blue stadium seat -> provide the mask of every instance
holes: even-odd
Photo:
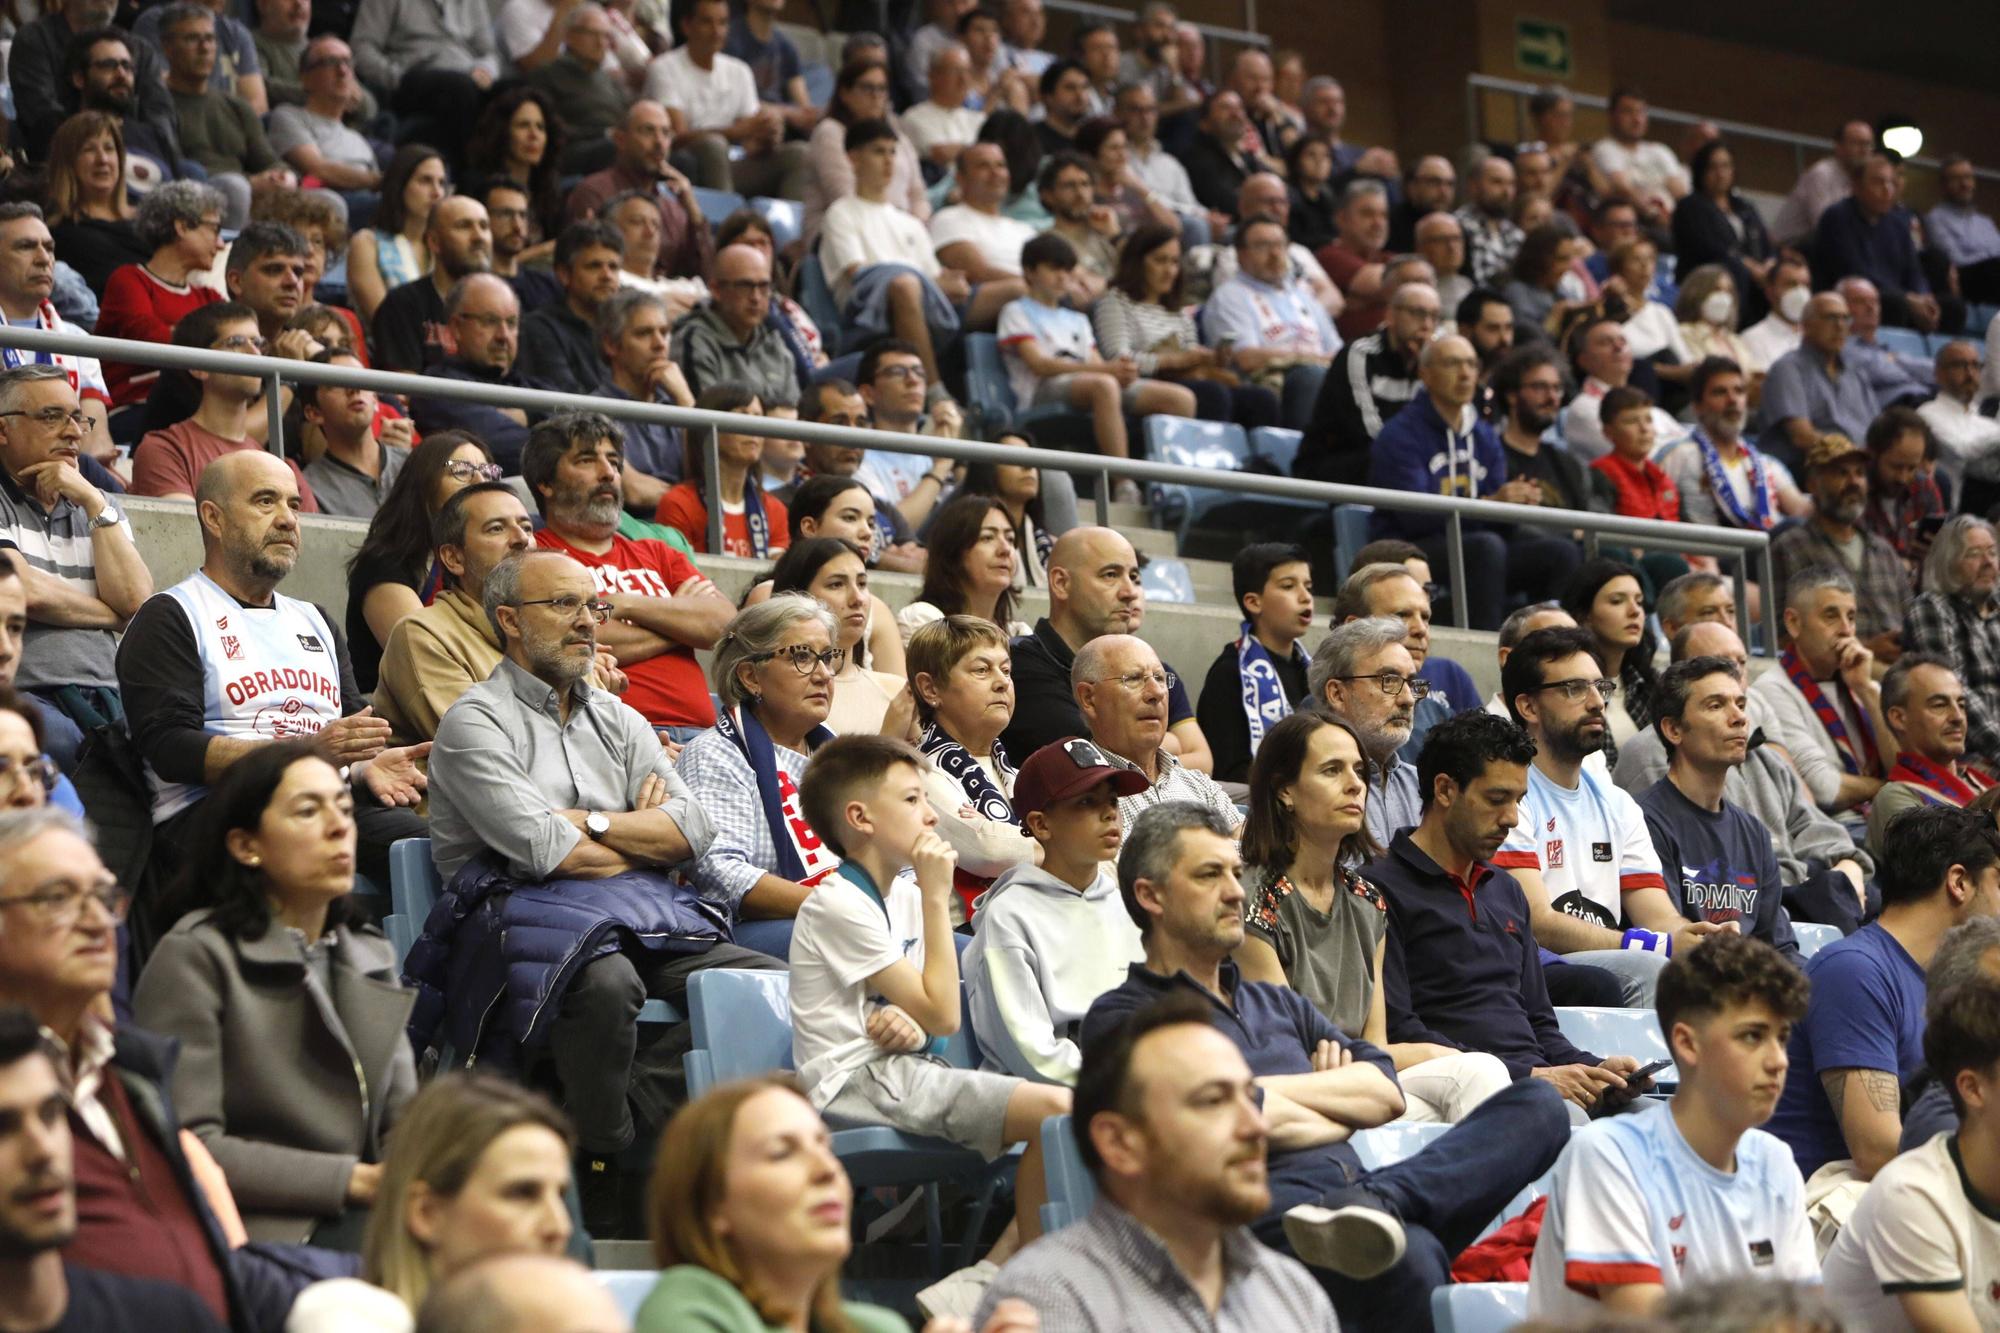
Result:
[[[1140,578],[1148,600],[1155,603],[1194,605],[1197,599],[1190,568],[1183,560],[1167,558],[1149,559],[1141,569]]]
[[[1966,327],[1967,331],[1966,336],[1977,340],[1984,337],[1989,327],[1996,318],[2000,318],[2000,305],[1990,304],[1973,304],[1968,309]]]
[[[1294,464],[1302,439],[1302,432],[1280,427],[1258,427],[1250,430],[1248,437],[1250,454],[1253,459],[1286,476],[1292,476]]]
[[[1671,1056],[1654,1011],[1648,1009],[1576,1006],[1555,1008],[1555,1012],[1563,1035],[1574,1045],[1603,1057],[1628,1054],[1643,1064]],[[1654,1075],[1655,1083],[1663,1087],[1677,1085],[1677,1076],[1673,1065]]]
[[[1064,1115],[1045,1120],[1042,1127],[1042,1143],[1049,1201],[1043,1206],[1041,1214],[1044,1233],[1053,1232],[1080,1220],[1090,1212],[1096,1196],[1095,1183],[1084,1164],[1071,1129],[1072,1117]]]
[[[1335,569],[1338,580],[1343,582],[1352,572],[1356,554],[1369,543],[1369,526],[1373,511],[1373,506],[1358,504],[1341,504],[1333,507]]]
[[[1319,502],[1242,494],[1175,483],[1152,486],[1155,519],[1174,529],[1182,545],[1195,527],[1252,529],[1269,523],[1276,531],[1317,518],[1326,511]],[[1146,455],[1153,461],[1217,471],[1244,471],[1255,456],[1248,436],[1240,425],[1152,413],[1143,419]]]
[[[1000,352],[996,335],[988,333],[966,333],[962,340],[966,361],[967,394],[970,406],[976,410],[987,437],[1005,428],[1025,429],[1046,421],[1068,420],[1081,423],[1088,432],[1090,417],[1065,406],[1048,404],[1023,408],[1018,406]],[[1041,440],[1042,447],[1054,447],[1053,441]]]
[[[762,216],[771,227],[776,247],[782,251],[803,235],[803,205],[795,201],[766,197],[756,197],[749,200],[749,207]]]
[[[641,1306],[657,1281],[660,1274],[651,1270],[601,1270],[596,1273],[597,1279],[610,1295],[627,1320],[635,1320]]]
[[[1884,326],[1877,331],[1876,340],[1885,349],[1917,358],[1927,358],[1930,354],[1925,335],[1914,330]]]
[[[1809,959],[1823,948],[1844,937],[1836,926],[1806,922],[1793,922],[1792,927],[1802,956]]]
[[[1392,1122],[1378,1127],[1359,1131],[1352,1136],[1350,1143],[1365,1169],[1374,1170],[1389,1166],[1415,1155],[1450,1128],[1444,1124]]]
[[[1952,342],[1959,339],[1962,335],[1954,335],[1940,332],[1927,335],[1925,340],[1928,354],[1933,358]]]
[[[746,199],[737,192],[694,186],[694,194],[703,214],[713,229],[732,213],[745,206]]]
[[[1527,1283],[1451,1283],[1434,1289],[1432,1297],[1432,1317],[1436,1333],[1504,1333],[1526,1319],[1528,1291]]]
[[[820,330],[824,347],[830,358],[857,349],[846,345],[850,340],[840,318],[840,310],[816,252],[808,252],[797,269],[794,297]]]

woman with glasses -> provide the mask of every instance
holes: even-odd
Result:
[[[413,450],[370,523],[367,534],[349,562],[345,630],[359,691],[365,694],[375,690],[383,647],[397,622],[428,604],[440,581],[434,562],[431,523],[448,498],[475,482],[497,480],[502,473],[484,444],[466,431],[448,430],[428,436]]]
[[[208,272],[221,248],[220,228],[226,203],[220,191],[196,181],[169,181],[155,188],[141,203],[132,226],[151,258],[116,269],[105,282],[95,333],[100,336],[163,344],[171,342],[174,327],[192,311],[223,299],[220,291],[191,282],[193,276]],[[115,409],[143,401],[159,382],[160,368],[106,360],[102,366]]]
[[[771,595],[804,592],[832,611],[838,627],[834,645],[846,655],[833,680],[833,697],[826,724],[837,734],[877,733],[915,740],[915,709],[904,677],[870,669],[867,636],[875,600],[868,587],[869,576],[860,549],[851,542],[833,538],[817,538],[794,544],[777,562],[770,579]]]
[[[765,441],[759,436],[718,432],[716,494],[721,497],[723,554],[762,559],[784,550],[789,544],[789,517],[784,503],[762,488],[760,467]],[[694,553],[708,552],[709,521],[705,431],[688,431],[684,437],[683,480],[668,489],[659,502],[654,521],[680,532]],[[727,382],[710,386],[699,395],[694,406],[702,410],[762,416],[765,409],[754,390],[740,382]]]
[[[740,611],[714,649],[709,679],[720,701],[716,728],[689,741],[677,768],[716,827],[714,842],[689,873],[696,887],[709,900],[729,904],[736,920],[735,943],[783,959],[789,955],[792,919],[806,896],[841,860],[803,821],[797,786],[812,750],[835,734],[826,722],[833,701],[834,679],[845,663],[835,614],[805,593],[787,592]]]
[[[1382,891],[1357,874],[1358,867],[1381,853],[1365,826],[1369,766],[1358,730],[1340,716],[1309,709],[1278,722],[1261,742],[1249,776],[1250,808],[1243,832],[1245,935],[1233,956],[1245,978],[1294,988],[1350,1036],[1363,1038],[1390,1054],[1408,1101],[1406,1121],[1454,1123],[1513,1080],[1497,1058],[1429,1043],[1391,1043],[1388,1038],[1383,972],[1388,913]]]
[[[1608,766],[1616,768],[1618,746],[1630,740],[1640,728],[1652,725],[1650,707],[1658,676],[1652,662],[1660,649],[1645,608],[1639,572],[1608,557],[1584,561],[1565,590],[1560,601],[1579,626],[1592,634],[1607,677],[1617,682],[1619,688],[1606,702],[1607,739],[1604,756]]]
[[[36,701],[16,692],[10,685],[0,685],[0,809],[28,809],[51,805],[81,817],[85,812],[74,788],[46,754],[43,716]]]
[[[810,173],[805,192],[805,232],[808,239],[816,235],[821,217],[834,201],[855,193],[854,171],[844,146],[847,127],[861,121],[891,118],[890,70],[878,60],[862,59],[846,63],[837,76],[835,90],[825,118],[815,127],[809,139],[807,161]],[[915,146],[899,128],[896,133],[895,165],[886,198],[921,221],[927,221],[932,211]]]
[[[133,993],[134,1012],[141,1026],[180,1042],[171,1091],[180,1118],[220,1163],[253,1240],[355,1248],[380,1181],[383,1141],[417,1086],[413,1055],[404,1031],[415,994],[400,987],[395,952],[378,932],[357,923],[351,900],[356,864],[356,827],[350,783],[307,739],[259,746],[230,767],[206,799],[175,896],[185,914],[157,945]]]
[[[380,204],[371,227],[357,231],[348,244],[348,288],[354,309],[371,325],[376,311],[390,290],[430,272],[432,261],[425,239],[431,209],[452,191],[444,159],[436,149],[417,143],[408,143],[399,148],[383,178]]]
[[[80,274],[93,292],[102,292],[112,273],[122,265],[143,263],[151,252],[134,227],[135,210],[128,200],[126,185],[127,158],[120,119],[105,112],[86,109],[62,122],[49,145],[47,164],[48,177],[43,196],[48,224],[60,256]]]
[[[928,557],[918,596],[897,615],[906,645],[912,631],[950,615],[972,615],[989,621],[1013,636],[1031,633],[1033,628],[1015,617],[1017,560],[1012,519],[1001,505],[983,496],[960,496],[939,510],[927,532]]]

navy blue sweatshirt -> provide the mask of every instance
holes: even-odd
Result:
[[[1720,812],[1710,812],[1693,803],[1666,777],[1637,797],[1662,866],[1665,882],[1677,909],[1690,921],[1738,922],[1738,929],[1775,947],[1796,966],[1804,965],[1788,915],[1782,909],[1783,886],[1769,831],[1742,809],[1724,800]]]
[[[1383,969],[1388,1038],[1392,1043],[1428,1042],[1497,1056],[1517,1080],[1533,1068],[1600,1063],[1599,1057],[1574,1047],[1562,1034],[1549,998],[1524,892],[1507,871],[1476,863],[1468,886],[1437,865],[1404,831],[1396,835],[1388,851],[1361,869],[1361,876],[1382,890],[1388,902],[1389,922]]]

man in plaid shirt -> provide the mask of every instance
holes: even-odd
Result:
[[[1824,434],[1805,449],[1805,480],[1816,510],[1813,515],[1776,539],[1771,548],[1779,588],[1789,587],[1793,576],[1812,566],[1826,566],[1842,570],[1853,580],[1857,592],[1857,634],[1878,660],[1892,663],[1902,650],[1904,610],[1912,591],[1903,559],[1889,543],[1860,525],[1868,500],[1868,460],[1865,451],[1846,435]]]
[[[1910,651],[1933,655],[1947,663],[1965,687],[1966,757],[1990,768],[2000,761],[2000,598],[2000,550],[1993,525],[1977,516],[1960,515],[1947,522],[1936,538],[1926,568],[1927,590],[1910,603],[1905,634]]]

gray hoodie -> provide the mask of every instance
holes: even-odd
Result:
[[[1114,864],[1106,862],[1091,887],[1082,894],[1038,867],[1022,866],[1003,873],[975,905],[973,938],[960,961],[984,1069],[1048,1083],[1074,1085],[1080,1069],[1080,1051],[1075,1036],[1090,1005],[1102,994],[1124,983],[1130,963],[1145,960],[1138,928],[1126,913],[1116,882]]]

